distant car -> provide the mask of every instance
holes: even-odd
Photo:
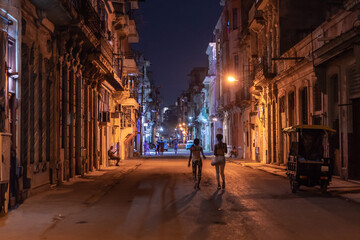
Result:
[[[190,149],[193,144],[194,144],[194,140],[188,140],[185,146],[186,149]]]

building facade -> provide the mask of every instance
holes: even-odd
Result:
[[[264,0],[250,1],[224,0],[219,3],[225,7],[214,30],[217,58],[216,85],[219,89],[218,114],[223,124],[223,133],[230,148],[240,146],[239,156],[269,164],[286,164],[289,144],[281,129],[285,127],[302,124],[318,124],[330,126],[338,131],[331,137],[329,145],[330,154],[334,160],[334,173],[345,179],[358,179],[360,171],[358,155],[354,149],[358,148],[359,129],[358,108],[358,45],[359,7],[357,1],[294,1]],[[227,81],[228,76],[232,76],[233,82]]]
[[[59,184],[74,177],[109,165],[108,150],[112,145],[122,160],[132,156],[134,149],[134,138],[137,134],[137,121],[139,114],[139,105],[137,101],[137,87],[138,69],[129,44],[139,42],[133,11],[139,7],[137,1],[119,1],[115,2],[83,0],[75,1],[51,1],[25,0],[23,1],[11,1],[6,5],[0,4],[2,25],[1,44],[7,48],[5,56],[1,55],[1,80],[5,97],[4,105],[6,109],[1,122],[4,130],[9,139],[9,158],[11,167],[7,194],[10,188],[10,197],[6,197],[3,205],[11,207],[21,202],[31,194],[51,184]]]

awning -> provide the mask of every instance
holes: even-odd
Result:
[[[120,104],[123,106],[132,106],[137,109],[139,109],[139,105],[140,106],[137,101],[133,98],[128,98],[122,103]]]

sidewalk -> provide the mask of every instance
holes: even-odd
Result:
[[[61,186],[56,186],[50,189],[37,194],[25,200],[23,204],[19,205],[17,209],[12,210],[6,215],[0,218],[0,236],[4,233],[11,239],[19,239],[17,235],[19,231],[28,233],[28,239],[39,239],[38,233],[44,233],[62,219],[75,213],[79,212],[101,200],[101,199],[111,188],[141,165],[143,161],[139,160],[126,160],[120,162],[119,167],[113,166],[107,167],[87,174],[83,177],[75,177],[68,182],[64,182]]]
[[[333,176],[332,180],[328,188],[328,193],[332,195],[332,196],[336,196],[341,197],[353,202],[360,203],[360,181],[356,180],[352,180],[346,181],[337,176]],[[287,178],[286,171],[286,166],[277,165],[269,164],[265,164],[257,162],[247,159],[227,158],[227,161],[232,163],[251,168],[263,171],[279,176]],[[318,185],[316,188],[320,188]]]

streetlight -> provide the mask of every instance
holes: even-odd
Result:
[[[236,82],[240,80],[234,79],[236,78],[232,76],[228,76],[227,80],[230,82]]]

